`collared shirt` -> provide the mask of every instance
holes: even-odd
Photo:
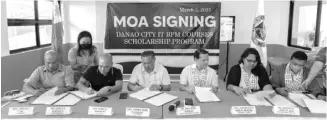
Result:
[[[98,69],[98,65],[96,66],[92,66],[86,70],[86,71],[83,76],[86,80],[90,82],[92,89],[98,91],[102,88],[106,86],[115,86],[116,81],[122,81],[122,74],[120,70],[116,68],[112,67],[104,77],[103,73],[102,75]]]
[[[197,69],[196,64],[191,64],[193,65],[186,66],[183,70],[180,76],[180,83],[184,85],[194,86],[201,87],[217,87],[218,85],[218,76],[215,71],[215,70],[209,67],[207,67],[203,69],[200,71]]]
[[[134,67],[131,77],[129,81],[132,83],[136,84],[136,83],[142,86],[143,87],[149,87],[153,84],[160,85],[168,85],[171,83],[169,75],[167,69],[163,66],[159,64],[155,63],[154,68],[154,70],[150,73],[146,72],[142,63],[141,63]]]
[[[45,65],[41,66],[40,66],[36,69],[33,72],[29,78],[26,82],[30,84],[35,88],[37,89],[42,88],[49,89],[47,88],[58,87],[62,87],[69,86],[74,87],[75,85],[73,77],[73,72],[71,68],[70,67],[59,64],[59,66],[57,70],[51,73],[46,69]]]

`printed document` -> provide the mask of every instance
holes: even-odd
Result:
[[[145,88],[141,90],[134,93],[130,94],[130,98],[131,97],[141,100],[144,100],[151,97],[159,94],[163,92],[157,91],[150,91],[149,89]]]
[[[199,101],[200,102],[210,102],[217,101],[217,102],[221,100],[211,91],[210,92],[211,88],[209,87],[195,87],[195,95]]]
[[[32,104],[41,104],[50,105],[62,98],[68,94],[69,93],[63,93],[59,95],[55,95],[55,93],[58,89],[58,87],[55,87],[53,88],[48,91],[44,93],[36,99],[34,100]]]
[[[158,95],[144,101],[147,102],[156,106],[160,106],[166,103],[174,100],[178,98],[178,97],[165,93]]]

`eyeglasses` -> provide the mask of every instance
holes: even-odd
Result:
[[[251,62],[255,64],[258,62],[255,60],[250,60],[246,58],[244,58],[248,61],[246,62]]]

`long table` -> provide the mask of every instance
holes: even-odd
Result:
[[[168,119],[185,118],[189,119],[196,118],[211,118],[215,119],[220,118],[237,118],[235,119],[243,118],[248,119],[261,118],[259,119],[267,118],[280,119],[278,118],[307,119],[325,119],[327,114],[313,114],[306,108],[299,107],[300,109],[300,116],[279,115],[272,113],[272,106],[256,106],[257,114],[253,115],[235,115],[231,114],[230,110],[232,106],[248,106],[249,104],[241,97],[230,91],[227,91],[223,88],[215,94],[220,98],[221,102],[199,103],[195,96],[186,92],[178,91],[170,91],[165,93],[180,97],[179,98],[164,105],[159,107],[150,104],[130,97],[127,99],[119,99],[120,92],[110,95],[108,100],[101,103],[96,103],[93,101],[97,98],[93,98],[88,100],[82,100],[75,105],[70,107],[72,108],[73,112],[71,115],[63,116],[46,116],[45,113],[46,107],[50,107],[47,105],[33,105],[31,104],[35,98],[31,98],[28,102],[24,103],[12,102],[1,109],[2,116],[0,117],[3,119],[31,118],[35,119],[62,118],[75,118],[79,119],[100,118],[108,118],[112,119],[117,118],[131,118],[140,119],[144,118],[149,119]],[[175,111],[171,112],[167,110],[170,104],[178,100],[182,101],[186,98],[192,98],[195,106],[201,106],[201,115],[195,115],[177,116]],[[8,116],[8,109],[11,107],[34,107],[36,113],[31,116]],[[111,116],[92,116],[88,115],[88,106],[109,107],[113,109],[114,114]],[[150,108],[150,117],[133,117],[125,115],[126,107],[146,108]]]
[[[73,111],[71,115],[63,116],[46,116],[45,113],[46,107],[51,107],[51,105],[34,105],[30,104],[34,101],[35,98],[31,98],[27,103],[24,103],[12,102],[1,109],[2,119],[23,118],[76,118],[135,118],[139,119],[144,117],[137,117],[127,116],[125,115],[126,107],[145,108],[149,108],[151,113],[149,117],[145,118],[155,119],[162,118],[162,107],[157,107],[148,103],[129,97],[127,98],[129,99],[119,99],[119,96],[121,92],[117,92],[117,93],[110,95],[108,100],[104,101],[105,102],[97,103],[93,101],[98,98],[93,98],[86,100],[82,100],[75,105],[74,106],[70,106],[72,110]],[[32,116],[8,116],[8,111],[9,107],[34,107],[36,113]],[[94,116],[88,115],[88,107],[90,106],[105,107],[111,107],[113,110],[114,114],[111,116]]]
[[[255,117],[278,117],[276,118],[283,117],[289,117],[316,118],[326,118],[326,114],[313,114],[306,108],[299,107],[300,109],[300,116],[278,115],[273,113],[272,110],[272,106],[256,106],[256,110],[257,114],[251,115],[233,115],[230,111],[232,106],[249,106],[249,105],[244,98],[237,95],[234,92],[222,90],[223,91],[220,91],[216,94],[219,98],[222,101],[218,102],[201,103],[196,99],[195,95],[187,93],[188,92],[172,91],[168,92],[168,94],[174,95],[179,97],[178,99],[171,102],[163,106],[163,118],[224,118]],[[182,101],[186,98],[192,98],[194,103],[194,106],[200,106],[201,110],[201,114],[197,115],[177,116],[175,111],[170,112],[168,109],[169,105],[174,102],[178,100]],[[183,107],[183,105],[180,106]]]

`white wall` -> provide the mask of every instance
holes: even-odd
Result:
[[[8,29],[7,31],[8,26],[7,24],[6,5],[5,1],[1,1],[1,26],[0,24],[1,28],[1,56],[5,56],[9,55],[9,48],[8,33]]]
[[[79,33],[80,32],[84,30],[91,32],[94,41],[98,42],[96,32],[96,16],[95,5],[95,1],[90,0],[88,1],[63,1],[62,3],[63,15],[62,13],[63,18],[64,30],[65,38],[64,43],[76,43],[77,41],[77,37]]]
[[[69,15],[72,13],[79,12],[84,14],[76,14],[64,19],[66,26],[69,30],[65,32],[71,32],[71,34],[67,33],[66,34],[68,38],[66,42],[71,43],[76,43],[76,39],[78,32],[85,29],[90,31],[94,37],[94,43],[102,43],[105,36],[106,7],[106,2],[102,1],[64,1],[64,14]],[[221,16],[236,16],[235,44],[249,44],[251,37],[252,26],[253,22],[257,9],[257,1],[220,1],[222,9],[221,10]],[[268,44],[276,44],[287,45],[288,20],[289,10],[289,1],[265,1],[265,9],[267,33],[267,40],[266,38]],[[88,16],[87,18],[84,16]]]
[[[236,16],[235,29],[235,40],[234,44],[249,44],[251,39],[252,31],[252,26],[257,9],[257,2],[255,1],[221,1],[222,5],[221,14],[223,16]],[[289,1],[265,1],[264,4],[264,12],[266,17],[265,24],[266,22],[267,37],[266,35],[267,44],[278,44],[286,46],[287,44],[288,25],[289,5]]]

